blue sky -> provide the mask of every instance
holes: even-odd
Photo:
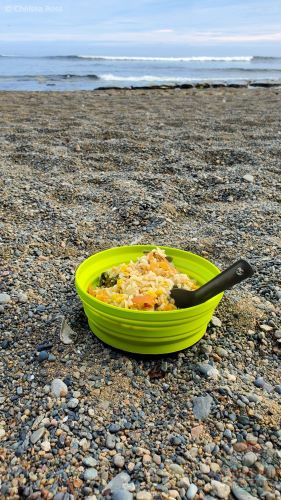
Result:
[[[281,0],[275,0],[103,0],[0,0],[0,53],[16,47],[20,53],[31,50],[41,50],[66,53],[79,47],[80,51],[108,54],[112,53],[144,55],[152,54],[197,55],[235,54],[240,55],[281,55]]]

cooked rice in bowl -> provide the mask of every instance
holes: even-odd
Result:
[[[173,287],[183,288],[190,291],[194,290],[198,288],[196,282],[183,273],[179,273],[163,249],[156,248],[138,258],[137,262],[124,263],[113,267],[102,274],[97,287],[93,284],[88,287],[88,293],[99,300],[108,304],[122,308],[146,311],[167,311],[177,309],[172,298],[170,296],[170,292]]]

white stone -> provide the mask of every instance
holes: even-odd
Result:
[[[6,433],[4,429],[2,428],[0,428],[0,440],[4,438]]]
[[[49,452],[51,448],[51,445],[49,441],[47,440],[46,440],[42,442],[41,445],[42,450],[46,452]]]
[[[254,182],[254,176],[250,174],[245,174],[243,177],[244,180],[250,183]]]
[[[211,320],[213,326],[220,327],[222,326],[222,322],[221,321],[218,317],[214,316],[213,316]]]
[[[230,489],[229,485],[226,484],[215,480],[212,480],[211,483],[213,492],[220,498],[222,499],[226,499],[228,498],[230,493]]]
[[[51,386],[51,391],[53,395],[54,396],[58,398],[64,397],[66,396],[68,392],[68,388],[67,386],[61,379],[57,378],[53,380]]]

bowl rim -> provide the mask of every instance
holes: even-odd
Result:
[[[221,272],[217,266],[207,259],[195,253],[177,248],[160,245],[146,244],[141,245],[122,245],[97,252],[84,259],[77,267],[75,271],[75,286],[78,294],[82,302],[87,302],[94,308],[95,304],[102,305],[109,310],[126,312],[129,315],[139,313],[144,313],[146,317],[158,315],[174,315],[188,311],[195,310],[200,314],[200,309],[205,309],[204,305],[214,303],[215,308],[223,296],[225,292],[218,294],[207,301],[195,306],[187,308],[168,311],[145,311],[134,309],[128,309],[112,305],[99,300],[94,297],[82,289],[78,282],[78,276],[80,271],[84,266],[87,263],[98,255],[108,253],[114,250],[119,250],[131,248],[147,249],[158,248],[166,250],[174,250],[191,255],[206,263],[219,273]]]

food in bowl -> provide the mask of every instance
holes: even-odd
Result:
[[[101,301],[111,305],[127,309],[132,309],[144,311],[168,311],[177,309],[173,300],[170,296],[170,292],[173,287],[183,288],[190,291],[197,289],[199,285],[186,274],[179,272],[174,265],[171,258],[165,254],[165,249],[155,248],[138,258],[136,262],[132,261],[115,266],[102,273],[100,277],[97,285],[91,284],[87,290],[90,295]]]

